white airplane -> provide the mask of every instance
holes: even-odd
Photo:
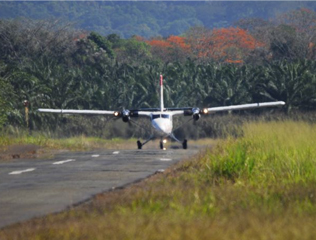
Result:
[[[116,118],[121,118],[125,122],[131,121],[131,118],[142,116],[150,118],[152,126],[155,130],[155,135],[151,135],[149,139],[142,143],[138,139],[137,144],[138,149],[142,149],[143,146],[151,140],[157,135],[161,138],[160,144],[160,148],[164,150],[164,143],[166,143],[166,138],[169,137],[180,143],[182,142],[176,138],[173,133],[173,116],[177,115],[192,116],[193,120],[196,121],[203,115],[216,112],[236,110],[241,110],[257,108],[268,107],[281,106],[286,104],[282,101],[271,102],[255,103],[238,105],[224,106],[219,107],[205,108],[201,109],[197,107],[169,108],[164,108],[163,93],[163,77],[164,76],[160,75],[160,108],[144,108],[133,110],[129,110],[125,109],[121,111],[95,110],[83,110],[49,109],[40,108],[37,112],[50,113],[75,114],[83,114],[106,115],[111,115]],[[182,143],[183,149],[187,149],[187,140],[185,139]]]

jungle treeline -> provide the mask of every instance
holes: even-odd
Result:
[[[196,26],[204,26],[208,28],[218,28],[229,27],[234,22],[242,18],[246,18],[259,17],[265,19],[271,19],[282,13],[295,9],[303,8],[316,9],[316,4],[312,1],[203,1],[97,1],[0,1],[0,18],[5,19],[12,19],[20,17],[35,19],[49,19],[58,18],[75,23],[75,27],[91,31],[95,31],[102,35],[106,35],[115,33],[124,38],[129,38],[134,35],[139,35],[147,38],[155,36],[161,36],[166,37],[170,35],[180,35],[191,27]]]
[[[136,108],[159,107],[159,75],[163,73],[165,80],[165,106],[172,107],[192,106],[197,107],[207,107],[277,100],[287,102],[282,111],[288,114],[294,111],[311,112],[316,111],[316,47],[316,14],[308,9],[300,9],[288,13],[279,18],[268,21],[260,19],[242,19],[234,27],[215,29],[207,29],[203,27],[193,27],[180,36],[161,37],[146,39],[140,36],[134,36],[128,39],[122,39],[117,33],[103,36],[98,33],[74,29],[70,23],[66,24],[57,20],[39,20],[21,19],[0,21],[0,125],[5,129],[16,127],[26,127],[24,100],[29,101],[29,129],[53,131],[72,121],[76,133],[82,133],[78,126],[84,128],[84,124],[98,126],[97,121],[101,121],[104,126],[109,118],[83,120],[79,116],[71,117],[37,113],[37,108],[88,109],[107,109],[116,110]],[[103,135],[112,136],[108,133]]]

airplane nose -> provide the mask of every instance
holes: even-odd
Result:
[[[168,126],[163,125],[158,127],[160,128],[160,130],[164,132],[166,132],[168,130],[167,127]]]
[[[160,128],[162,132],[163,130],[163,132],[168,134],[171,133],[171,129],[170,124],[164,123],[166,124],[161,125]]]
[[[157,122],[156,120],[154,125],[156,129],[164,133],[169,134],[171,133],[172,127],[173,126],[171,126],[169,121],[166,121],[162,119],[159,119]]]

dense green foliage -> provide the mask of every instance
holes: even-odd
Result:
[[[70,122],[74,133],[87,133],[84,129],[84,124],[104,127],[108,120],[83,120],[79,117],[67,117],[35,112],[39,108],[88,109],[107,109],[118,110],[136,108],[159,107],[159,74],[165,75],[165,107],[181,107],[185,106],[200,107],[239,104],[253,102],[282,100],[287,103],[284,109],[288,114],[293,110],[307,111],[315,110],[316,94],[316,62],[313,55],[300,55],[303,44],[298,46],[302,37],[310,40],[303,46],[309,51],[314,51],[314,30],[303,34],[295,31],[295,35],[290,43],[283,42],[282,46],[286,46],[289,51],[282,55],[279,48],[272,44],[265,46],[265,54],[258,55],[257,48],[239,55],[243,57],[243,62],[239,64],[215,60],[211,58],[201,60],[198,56],[186,51],[188,44],[181,42],[183,38],[176,37],[168,38],[173,45],[165,49],[174,57],[167,60],[154,54],[159,49],[138,37],[123,39],[115,34],[103,36],[96,32],[88,33],[74,29],[68,24],[64,24],[57,20],[51,21],[24,20],[0,20],[0,80],[1,92],[0,103],[2,107],[0,112],[1,126],[26,126],[25,121],[23,101],[27,99],[30,103],[30,129],[55,130]],[[301,14],[302,18],[294,23],[300,24],[309,17],[313,23],[316,18],[314,13],[300,10],[289,15]],[[270,41],[276,27],[285,25],[282,22],[266,31],[269,44],[277,41]],[[112,136],[110,130],[98,133],[98,136]],[[260,28],[252,27],[253,35],[258,35]],[[248,36],[245,31],[237,30],[244,36]],[[126,136],[135,136],[133,132],[129,131]],[[286,35],[276,39],[279,43]],[[254,38],[241,38],[246,42]],[[225,49],[231,52],[231,47]],[[238,23],[245,26],[245,22]],[[95,130],[89,134],[99,132]]]
[[[280,13],[303,7],[315,10],[315,2],[289,2],[259,1],[255,2],[247,1],[243,2],[205,1],[180,2],[174,1],[143,1],[139,2],[135,1],[77,1],[72,2],[64,1],[40,2],[22,1],[5,1],[0,3],[0,18],[11,18],[24,17],[34,19],[47,19],[60,18],[67,22],[74,22],[77,28],[97,32],[103,35],[107,35],[113,33],[119,34],[122,38],[128,38],[134,35],[139,35],[145,37],[176,35],[181,34],[193,26],[204,26],[208,28],[217,28],[230,26],[234,22],[242,18],[262,18],[266,19],[273,18]]]

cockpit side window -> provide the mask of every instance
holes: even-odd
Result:
[[[152,114],[152,119],[160,118],[160,114],[154,114],[153,116]]]

